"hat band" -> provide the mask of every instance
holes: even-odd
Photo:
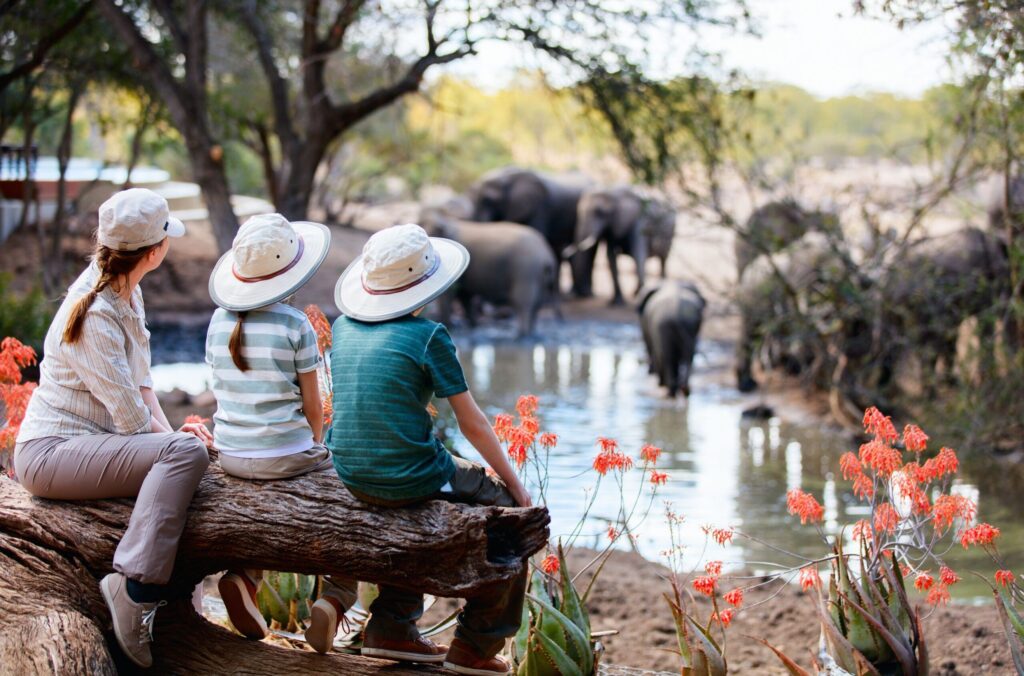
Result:
[[[430,278],[440,268],[440,258],[435,252],[434,261],[430,269],[419,278],[407,284],[393,289],[379,290],[370,288],[366,283],[365,276],[362,280],[362,286],[364,291],[372,295],[388,295],[402,292],[414,287]]]
[[[280,270],[264,275],[256,277],[247,277],[240,274],[233,263],[232,268],[232,272],[236,279],[244,283],[251,283],[269,280],[279,276],[287,272],[291,269],[298,263],[302,256],[304,251],[304,240],[300,233],[295,233],[298,240],[298,250],[293,260]]]

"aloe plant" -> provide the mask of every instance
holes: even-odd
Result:
[[[296,632],[309,617],[311,602],[316,590],[316,576],[272,571],[266,572],[257,592],[257,600],[260,612],[268,623],[276,623],[277,627],[289,632]]]
[[[689,612],[678,580],[673,575],[671,582],[673,595],[664,594],[672,613],[675,624],[679,652],[682,662],[682,676],[725,676],[728,672],[727,662],[722,646],[713,636],[710,630],[710,625],[704,626],[693,618]]]
[[[559,544],[557,556],[559,564],[557,580],[539,571],[533,573],[528,588],[521,626],[511,645],[511,656],[518,676],[589,676],[597,673],[599,648],[591,632],[589,617],[582,599],[576,589],[566,564],[563,548]]]

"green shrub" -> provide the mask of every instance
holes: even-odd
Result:
[[[0,336],[11,336],[40,351],[47,329],[52,318],[52,314],[43,292],[37,287],[24,294],[18,294],[10,289],[11,277],[10,273],[0,273]]]

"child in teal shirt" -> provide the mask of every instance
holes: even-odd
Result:
[[[464,272],[469,258],[467,250],[453,241],[428,237],[421,227],[410,224],[384,229],[369,239],[360,258],[350,265],[337,283],[336,302],[344,315],[335,322],[331,359],[334,423],[326,438],[339,476],[355,497],[374,504],[397,507],[437,498],[480,505],[530,506],[531,499],[509,463],[489,423],[471,396],[450,336],[443,325],[417,316],[422,308],[446,290]],[[439,663],[458,673],[480,675],[509,673],[509,664],[496,655],[519,627],[526,582],[525,567],[522,576],[492,595],[469,600],[460,615],[454,641],[449,649],[420,636],[415,624],[422,613],[422,594],[382,585],[370,613],[362,655],[416,662]],[[435,436],[427,406],[433,397],[449,399],[461,431],[498,475],[490,477],[482,466],[451,455]]]

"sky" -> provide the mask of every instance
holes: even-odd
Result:
[[[888,92],[915,98],[925,90],[952,77],[945,61],[947,46],[945,27],[936,23],[900,31],[889,21],[853,16],[851,0],[749,0],[750,9],[758,21],[760,37],[708,32],[701,37],[709,47],[721,51],[727,66],[737,68],[755,80],[785,82],[799,86],[822,98],[870,92]],[[469,77],[484,86],[502,86],[517,68],[532,68],[538,65],[536,58],[526,49],[503,44],[484,44],[476,57],[453,65],[447,72]]]

